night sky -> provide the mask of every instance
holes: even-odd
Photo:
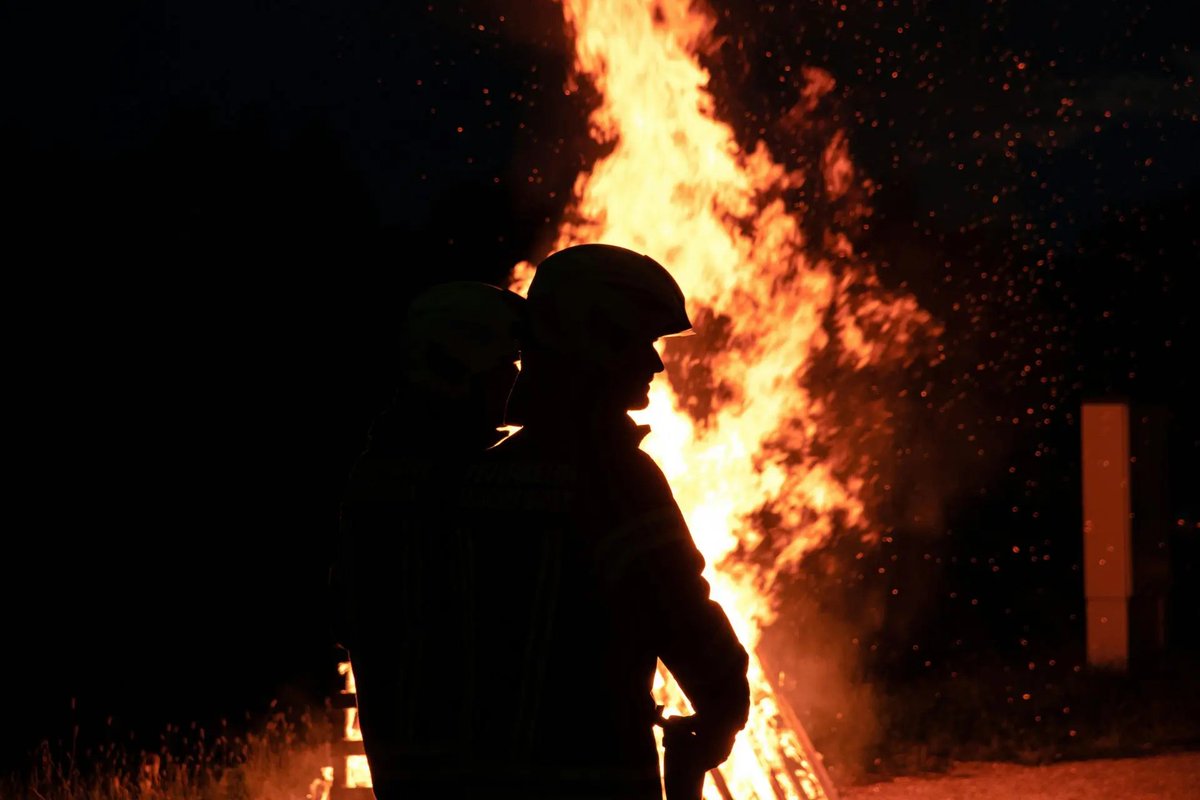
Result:
[[[109,716],[137,731],[319,699],[334,679],[321,593],[340,486],[391,383],[387,349],[407,297],[432,282],[465,277],[499,282],[513,262],[545,255],[577,175],[599,156],[587,135],[588,89],[564,94],[572,58],[559,6],[552,2],[408,3],[209,3],[54,4],[10,1],[0,13],[4,219],[10,462],[3,576],[6,764],[16,764],[41,737],[63,737],[74,719],[92,731]],[[950,3],[714,3],[720,44],[705,55],[719,112],[748,147],[761,138],[784,164],[813,156],[788,120],[813,66],[837,80],[816,133],[845,129],[874,210],[855,240],[889,288],[908,290],[944,324],[945,361],[896,377],[908,401],[893,466],[912,483],[884,502],[886,535],[872,556],[905,588],[873,630],[873,669],[904,676],[919,642],[921,659],[1006,658],[1028,646],[1071,653],[1080,635],[1078,404],[1086,398],[1121,397],[1166,415],[1167,498],[1160,538],[1176,553],[1175,629],[1200,623],[1196,605],[1200,425],[1194,420],[1200,159],[1200,37],[1181,3],[1067,2],[1048,4],[969,1]],[[813,592],[852,593],[854,565],[842,563],[844,582]],[[822,211],[797,198],[796,212],[818,221]]]

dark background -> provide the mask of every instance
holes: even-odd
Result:
[[[590,92],[563,93],[572,58],[556,3],[309,3],[7,4],[0,14],[2,180],[11,481],[3,559],[5,766],[18,766],[39,739],[115,725],[152,736],[163,724],[255,714],[270,701],[317,703],[332,683],[333,652],[322,610],[326,554],[341,484],[372,417],[388,400],[391,326],[414,290],[449,277],[499,281],[515,261],[545,255],[575,179],[598,155],[585,134]],[[747,145],[762,137],[785,164],[806,158],[786,120],[804,85],[801,66],[825,68],[838,81],[824,124],[847,130],[860,175],[874,182],[873,215],[857,239],[889,288],[910,291],[945,324],[946,363],[902,378],[928,402],[914,403],[894,457],[929,502],[924,515],[902,500],[885,502],[888,532],[871,558],[895,566],[885,584],[905,587],[869,628],[868,675],[902,681],[933,655],[937,665],[1022,658],[1031,645],[1077,658],[1081,639],[1077,406],[1083,398],[1120,396],[1160,408],[1168,421],[1166,525],[1152,532],[1174,552],[1173,648],[1195,647],[1199,431],[1195,420],[1197,219],[1200,131],[1197,37],[1182,4],[1109,2],[971,3],[715,4],[723,44],[707,56],[720,111]],[[827,553],[845,580],[813,591],[854,605],[853,554]],[[886,579],[857,576],[863,592]]]

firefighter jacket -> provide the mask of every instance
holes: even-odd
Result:
[[[401,406],[381,415],[372,428],[370,444],[355,464],[344,493],[331,588],[335,635],[349,652],[355,676],[359,717],[376,796],[381,800],[428,795],[436,787],[440,796],[453,797],[469,746],[462,721],[469,706],[469,649],[470,613],[469,560],[462,526],[452,524],[465,471],[486,447],[475,432],[462,431],[424,407],[415,410]]]
[[[518,797],[658,799],[661,795],[653,724],[656,715],[651,690],[659,658],[672,673],[695,709],[697,734],[709,744],[714,766],[727,756],[735,734],[744,726],[748,713],[747,655],[701,574],[704,564],[661,470],[638,446],[646,431],[622,415],[620,424],[576,430],[532,421],[510,439],[489,450],[465,476],[461,504],[470,598],[466,615],[471,708],[467,717],[469,756],[485,794]]]

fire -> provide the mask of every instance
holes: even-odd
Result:
[[[815,389],[814,365],[833,357],[842,371],[875,368],[910,361],[918,333],[937,334],[937,327],[911,297],[884,292],[869,265],[859,262],[847,236],[833,229],[811,242],[784,197],[818,174],[823,186],[807,187],[859,217],[867,212],[849,194],[860,186],[844,134],[832,134],[808,173],[783,167],[761,142],[748,152],[740,147],[730,126],[719,120],[698,55],[711,44],[714,19],[685,0],[563,0],[566,21],[574,34],[577,69],[592,81],[602,99],[591,120],[593,138],[613,149],[575,184],[573,203],[553,249],[589,242],[608,242],[649,254],[667,266],[682,286],[701,334],[689,340],[674,340],[663,351],[671,380],[656,380],[648,409],[637,417],[653,429],[643,446],[663,468],[708,565],[706,576],[748,650],[754,655],[763,629],[775,619],[775,587],[808,551],[839,530],[872,537],[872,520],[864,498],[870,460],[834,422],[832,393]],[[835,792],[800,724],[774,690],[759,656],[751,655],[752,716],[727,763],[706,783],[706,798],[826,798]],[[835,83],[826,72],[805,70],[808,87],[796,112],[810,113]],[[655,692],[671,711],[685,713],[687,704],[661,665]],[[514,287],[524,289],[533,271],[528,263],[514,269]],[[711,373],[701,387],[686,379],[698,361]]]
[[[698,55],[712,44],[713,18],[686,0],[563,0],[566,22],[574,33],[577,69],[594,83],[602,101],[591,117],[593,137],[612,150],[576,182],[572,206],[553,249],[589,242],[613,243],[652,255],[671,270],[688,298],[700,335],[670,342],[663,350],[668,380],[656,380],[648,409],[637,416],[654,430],[642,445],[663,468],[708,565],[706,576],[750,653],[751,716],[729,759],[705,784],[705,798],[835,798],[835,791],[800,723],[774,688],[759,651],[761,633],[777,615],[776,590],[805,554],[837,532],[870,539],[877,534],[867,498],[871,461],[865,442],[888,416],[884,408],[847,416],[848,403],[826,385],[831,365],[843,373],[905,365],[918,354],[920,339],[936,337],[941,330],[911,296],[888,293],[855,251],[844,225],[869,213],[855,193],[870,184],[857,176],[843,132],[832,132],[806,169],[785,168],[762,143],[744,151],[729,125],[719,120]],[[842,221],[813,237],[789,207],[787,197],[800,187],[838,210]],[[835,83],[829,74],[805,68],[806,87],[789,120],[802,125]],[[688,713],[686,700],[661,664],[654,691],[670,712]],[[347,756],[341,786],[370,786],[369,772]],[[513,287],[522,292],[533,272],[530,263],[514,268]],[[349,715],[345,738],[362,738]]]
[[[354,673],[350,661],[338,662],[338,673],[343,677],[343,687],[339,692],[343,699],[341,703],[341,720],[338,752],[341,760],[334,766],[325,767],[322,773],[329,790],[319,800],[342,797],[357,790],[368,790],[373,786],[369,765],[362,749],[363,738],[359,722],[356,701],[357,691]]]

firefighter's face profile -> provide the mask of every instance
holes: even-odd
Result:
[[[625,334],[613,338],[610,342],[612,357],[607,361],[604,379],[607,384],[607,393],[615,406],[619,406],[622,411],[645,409],[649,402],[648,394],[651,382],[656,374],[663,371],[664,365],[655,347],[655,338],[649,335]]]

